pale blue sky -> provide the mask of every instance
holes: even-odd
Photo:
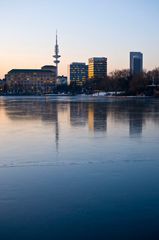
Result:
[[[159,66],[159,46],[158,48],[159,38],[158,26],[159,20],[159,1],[155,0],[81,0],[77,1],[69,0],[26,0],[0,0],[1,19],[0,24],[0,31],[1,35],[0,46],[0,77],[3,77],[6,72],[13,68],[38,68],[46,64],[52,64],[52,57],[54,49],[56,27],[58,29],[59,35],[60,52],[62,56],[60,67],[60,74],[67,74],[67,65],[73,61],[80,61],[87,62],[88,57],[97,56],[104,56],[108,57],[108,72],[114,69],[129,68],[129,51],[142,51],[144,54],[144,64],[145,68],[150,69]]]

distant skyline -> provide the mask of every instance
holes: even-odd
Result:
[[[58,33],[61,61],[59,68],[59,73],[67,75],[67,66],[72,62],[88,62],[88,58],[92,57],[101,56],[108,58],[108,73],[116,69],[129,68],[129,51],[141,51],[144,55],[144,68],[151,69],[159,66],[159,50],[158,46],[159,38],[158,27],[159,17],[158,13],[159,9],[159,1],[155,0],[148,1],[142,0],[126,0],[89,0],[85,1],[61,0],[56,1],[48,0],[30,0],[26,1],[14,0],[0,0],[1,15],[0,28],[1,35],[0,48],[0,78],[3,78],[8,71],[14,68],[39,68],[46,64],[53,64],[53,59],[56,36],[56,29],[58,29]]]

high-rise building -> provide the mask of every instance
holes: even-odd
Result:
[[[142,73],[143,71],[143,54],[140,52],[130,52],[130,71],[131,75],[138,75]]]
[[[89,60],[88,71],[89,79],[96,79],[94,78],[99,79],[106,78],[107,76],[107,58],[103,57],[97,57],[93,58],[90,58]]]
[[[69,70],[69,83],[74,83],[78,86],[82,86],[86,81],[88,78],[88,65],[87,65],[84,63],[75,62],[71,64],[70,64],[69,68],[68,72]]]

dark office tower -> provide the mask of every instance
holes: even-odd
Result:
[[[130,71],[131,75],[138,75],[142,73],[143,71],[143,54],[140,52],[130,52]]]
[[[88,65],[84,64],[86,63],[81,63],[75,62],[71,64],[70,64],[68,72],[69,78],[69,83],[73,83],[77,85],[77,86],[81,86],[85,83],[88,78]]]
[[[96,79],[94,78],[99,79],[108,77],[107,76],[107,58],[103,57],[94,57],[96,58],[91,58],[87,61],[89,61],[89,65],[88,70],[89,79]]]

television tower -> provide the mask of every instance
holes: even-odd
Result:
[[[56,77],[58,77],[58,66],[60,62],[60,60],[58,60],[62,57],[59,55],[59,48],[58,41],[57,30],[56,32],[56,40],[55,51],[55,55],[52,57],[55,59],[54,62],[56,65],[56,70],[57,68],[56,73]]]

